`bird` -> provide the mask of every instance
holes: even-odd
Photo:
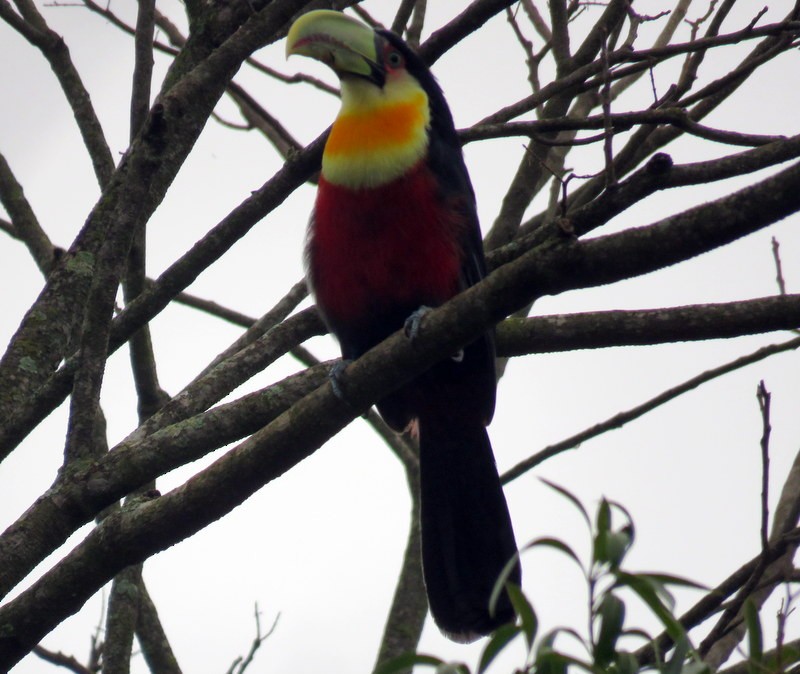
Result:
[[[352,361],[400,329],[411,326],[411,338],[423,325],[424,311],[441,305],[487,275],[474,192],[448,105],[441,88],[424,62],[399,36],[387,30],[375,29],[337,10],[315,10],[298,17],[287,33],[286,53],[311,57],[329,66],[340,79],[341,105],[325,143],[315,203],[309,222],[305,251],[306,278],[324,322],[340,344],[343,361]],[[421,551],[424,583],[433,620],[448,639],[468,643],[515,619],[514,610],[505,585],[495,602],[489,601],[504,568],[507,581],[519,587],[521,580],[518,547],[486,427],[494,415],[496,388],[494,333],[492,329],[378,402],[376,408],[388,425],[398,432],[413,430],[419,442]]]

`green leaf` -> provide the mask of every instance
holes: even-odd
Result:
[[[639,664],[635,655],[627,651],[618,651],[616,654],[615,662],[617,670],[620,674],[638,674],[639,670]]]
[[[500,595],[507,583],[511,573],[517,564],[519,563],[520,553],[518,552],[506,563],[494,585],[489,600],[489,609],[490,615],[494,615]]]
[[[544,478],[538,478],[546,485],[567,499],[579,510],[589,529],[591,531],[592,527],[590,518],[587,511],[577,497],[564,488]]]
[[[764,657],[764,661],[765,667],[769,670],[787,672],[791,670],[796,671],[796,668],[791,667],[800,661],[800,647],[791,643],[783,645],[779,652],[773,651]]]
[[[506,647],[515,638],[522,632],[522,629],[515,625],[509,624],[502,626],[495,631],[484,648],[480,658],[477,674],[483,674],[488,668],[491,663]]]
[[[595,664],[603,668],[614,662],[616,654],[616,643],[621,634],[625,616],[625,604],[612,593],[607,593],[603,598],[599,609],[600,629],[594,649],[594,656]]]
[[[589,674],[603,674],[603,670],[592,665],[593,664],[565,654],[548,647],[546,650],[539,649],[535,663],[536,674],[566,674],[569,666],[576,667],[583,670]]]
[[[596,521],[596,531],[593,543],[593,562],[597,564],[608,564],[613,568],[617,568],[621,565],[624,558],[633,543],[634,531],[632,520],[628,511],[618,503],[603,498],[598,509]],[[627,524],[615,532],[612,528],[612,507],[620,511],[627,520]]]
[[[671,592],[667,589],[667,584],[662,581],[663,574],[641,573],[632,573],[616,571],[615,574],[618,579],[623,576],[630,578],[636,578],[641,584],[646,585],[651,589],[665,606],[671,611],[674,609],[675,601],[674,597]]]
[[[572,637],[586,652],[590,651],[585,639],[575,630],[571,628],[561,627],[552,630],[547,633],[540,639],[537,651],[537,658],[539,653],[545,652],[547,649],[554,650],[553,645],[557,636],[563,634]]]
[[[632,542],[630,536],[623,530],[616,532],[609,531],[605,532],[598,532],[594,545],[594,555],[596,563],[606,563],[614,569],[619,568]]]
[[[640,577],[652,579],[662,585],[673,585],[706,591],[709,591],[708,587],[704,585],[683,577],[664,573],[641,572],[636,574]]]
[[[685,638],[685,630],[659,596],[660,591],[664,588],[651,577],[616,571],[617,585],[630,587],[644,602],[659,619],[674,643],[678,643],[679,640]]]
[[[537,674],[567,674],[567,662],[565,657],[554,651],[551,650],[537,657],[535,665]]]
[[[438,668],[445,664],[445,661],[437,657],[415,653],[406,653],[392,659],[380,666],[376,668],[374,674],[391,674],[408,669],[416,665],[424,665]]]
[[[534,540],[524,546],[523,550],[532,549],[536,547],[549,547],[557,550],[567,555],[576,562],[583,572],[584,570],[581,561],[572,548],[562,541],[558,539],[550,537],[542,537]]]
[[[519,587],[513,584],[509,583],[507,587],[510,600],[515,611],[520,620],[521,625],[521,629],[525,636],[527,646],[529,653],[532,649],[538,628],[538,621],[533,607]]]
[[[671,657],[666,663],[662,669],[662,674],[681,674],[687,655],[692,647],[685,635],[675,641],[675,645]]]
[[[627,521],[627,524],[621,528],[626,531],[632,540],[635,538],[635,533],[633,519],[627,508],[620,503],[612,500],[608,502],[610,506],[621,512]]]
[[[469,669],[464,663],[456,663],[446,662],[436,667],[436,674],[471,674]]]
[[[637,637],[642,639],[647,642],[651,642],[654,641],[654,637],[645,630],[641,628],[631,628],[623,631],[624,636],[629,637]]]
[[[599,504],[596,522],[596,528],[598,533],[608,533],[611,529],[611,511],[609,503],[604,497]]]
[[[701,660],[696,659],[692,659],[685,664],[681,673],[682,674],[713,674],[710,666]]]
[[[763,635],[758,610],[750,596],[745,601],[743,607],[743,613],[747,629],[749,653],[748,662],[748,668],[751,674],[759,674],[763,669]]]

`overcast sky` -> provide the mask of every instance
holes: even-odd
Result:
[[[264,488],[225,519],[146,563],[145,577],[184,672],[225,672],[235,656],[246,652],[254,633],[253,604],[258,602],[266,626],[280,613],[279,623],[251,669],[255,672],[364,672],[373,664],[405,542],[410,503],[401,466],[360,419],[286,476]],[[634,515],[638,537],[630,561],[632,569],[670,571],[713,586],[758,552],[761,420],[754,392],[761,378],[772,393],[772,507],[800,443],[800,361],[794,352],[743,369],[681,397],[644,418],[553,459],[506,488],[519,543],[546,535],[560,536],[586,555],[587,538],[575,511],[536,479],[544,476],[577,493],[592,511],[602,495],[623,503]],[[497,413],[490,432],[501,472],[545,446],[632,406],[707,369],[788,336],[774,334],[727,341],[585,351],[514,359],[500,385]],[[44,59],[12,31],[0,23],[0,147],[53,243],[68,247],[99,195],[96,181],[69,110]],[[800,291],[800,221],[796,216],[725,248],[671,269],[610,286],[544,298],[533,308],[536,315],[605,309],[659,307],[760,297],[777,293],[770,237],[779,239],[789,292]],[[156,276],[271,175],[282,163],[270,145],[255,133],[233,132],[211,122],[149,227],[148,274]],[[301,250],[314,189],[304,186],[193,284],[190,291],[256,317],[263,314],[302,276]],[[528,93],[523,56],[506,21],[500,16],[434,66],[460,127],[466,126]],[[128,99],[132,65],[132,40],[84,9],[38,4],[53,28],[63,34],[93,99],[113,152],[119,156],[127,147]],[[797,133],[799,57],[795,50],[762,69],[757,78],[706,121],[713,127],[756,133]],[[163,387],[174,395],[241,331],[184,307],[171,306],[151,324]],[[0,526],[8,525],[53,481],[61,459],[67,411],[63,405],[0,468]],[[580,575],[561,557],[537,551],[524,557],[524,587],[540,616],[543,631],[562,624],[584,631],[585,603]],[[332,120],[339,103],[318,89],[282,86],[251,74],[239,80],[303,142],[312,141]],[[0,343],[7,343],[42,286],[42,278],[22,245],[0,233]],[[523,138],[467,146],[466,153],[486,231],[524,150]],[[747,179],[657,194],[612,221],[600,234],[649,223],[752,181]],[[136,403],[124,348],[109,361],[103,396],[112,445],[136,427]],[[102,607],[99,595],[44,640],[44,646],[85,658]],[[422,651],[473,662],[482,644],[464,647],[447,642],[430,623],[421,642]],[[320,64],[299,57],[286,64],[281,43],[258,54],[262,61],[287,72],[301,71],[336,81]],[[730,153],[729,148],[690,138],[668,149],[678,164]],[[743,50],[729,49],[707,58],[700,76],[705,82],[725,72]],[[602,147],[592,144],[567,163],[576,173],[587,174],[602,168]],[[651,86],[646,77],[619,104],[619,109],[640,109],[650,104]],[[300,368],[287,357],[248,384],[250,391]],[[431,1],[427,25],[438,28],[462,3]],[[754,3],[740,3],[723,28],[729,31],[745,26],[757,9]],[[193,464],[158,482],[162,492],[180,483],[201,466]],[[316,338],[308,346],[323,358],[338,354],[330,338]],[[397,2],[367,3],[377,17],[390,24]],[[656,89],[665,92],[676,63],[655,70]],[[48,666],[31,656],[13,670],[22,674],[45,671]],[[130,21],[133,3],[111,0],[111,8]],[[180,7],[173,2],[158,5],[182,26]],[[666,2],[641,2],[640,13],[656,14]],[[61,556],[87,533],[85,527],[56,554]],[[781,15],[777,1],[762,22],[777,21]],[[221,103],[219,113],[238,119],[230,102]],[[157,76],[161,78],[169,61],[157,56]],[[147,671],[141,658],[134,659],[133,672]],[[681,594],[682,609],[697,595]],[[641,39],[645,45],[653,27],[644,27]],[[538,212],[546,202],[537,199],[530,213]],[[649,618],[637,624],[656,630]],[[799,635],[797,617],[789,626]]]

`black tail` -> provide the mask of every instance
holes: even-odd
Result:
[[[492,591],[504,566],[517,552],[513,530],[486,429],[477,420],[465,428],[463,419],[447,420],[447,413],[420,419],[421,521],[423,570],[430,608],[436,623],[447,636],[457,641],[469,642],[512,620],[514,613],[507,595],[503,592],[493,614],[488,611]],[[518,562],[508,580],[520,584],[521,572]]]

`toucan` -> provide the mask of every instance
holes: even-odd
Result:
[[[339,343],[344,360],[355,359],[414,319],[415,328],[425,329],[420,308],[437,307],[486,276],[486,268],[474,194],[448,104],[429,69],[401,38],[388,30],[376,30],[340,12],[316,9],[299,17],[288,31],[286,53],[308,56],[329,65],[341,81],[341,108],[326,140],[315,203],[309,224],[306,247],[307,280],[324,321]],[[489,602],[499,578],[519,586],[521,577],[517,544],[486,428],[494,413],[496,390],[494,331],[489,331],[378,402],[377,409],[385,421],[398,432],[412,431],[419,440],[421,549],[425,587],[432,616],[443,633],[455,641],[470,642],[515,619],[506,584],[495,602]]]

